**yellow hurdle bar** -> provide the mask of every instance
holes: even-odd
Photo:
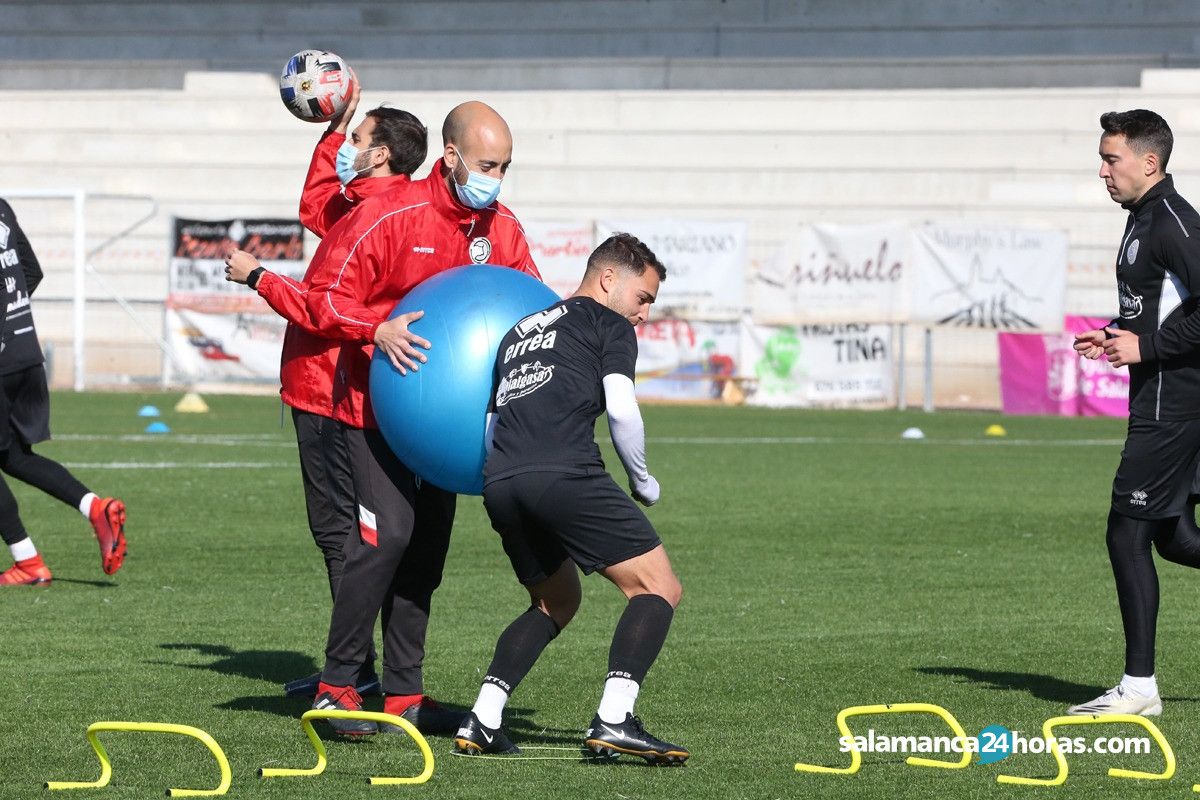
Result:
[[[924,703],[899,703],[897,704],[852,706],[842,710],[837,716],[837,725],[843,737],[849,737],[853,742],[853,735],[847,723],[848,718],[855,716],[902,713],[929,713],[938,716],[947,724],[962,743],[964,752],[959,760],[950,762],[911,756],[906,759],[906,763],[915,766],[954,769],[964,768],[970,764],[972,754],[967,751],[965,731],[953,715],[941,706]],[[802,772],[849,775],[856,773],[861,767],[862,760],[861,753],[853,745],[850,752],[851,758],[850,766],[843,768],[828,767],[814,764],[795,763],[795,771]]]
[[[410,722],[396,715],[369,711],[319,710],[314,709],[304,713],[301,718],[301,724],[317,756],[317,763],[312,768],[260,768],[258,772],[263,778],[280,777],[312,777],[323,773],[328,763],[325,747],[311,724],[315,719],[357,719],[391,724],[401,728],[415,741],[424,758],[424,768],[420,774],[409,777],[369,777],[368,782],[373,785],[412,785],[426,783],[433,776],[435,764],[433,753],[426,739]]]
[[[191,726],[161,723],[102,721],[91,724],[87,730],[87,738],[101,763],[101,774],[95,782],[50,781],[45,784],[47,789],[56,790],[106,787],[111,779],[112,771],[111,763],[105,750],[98,738],[99,733],[107,731],[160,733],[176,734],[195,738],[202,742],[212,754],[219,765],[221,780],[216,788],[207,790],[171,788],[165,793],[171,797],[188,797],[224,795],[231,785],[231,773],[228,761],[220,745],[205,731]]]
[[[1165,769],[1160,773],[1154,773],[1116,768],[1108,769],[1108,776],[1116,778],[1129,778],[1149,780],[1168,780],[1174,775],[1176,767],[1175,755],[1165,737],[1154,723],[1142,716],[1129,714],[1105,714],[1086,716],[1061,716],[1048,719],[1043,726],[1043,736],[1057,764],[1058,772],[1054,778],[1044,779],[1007,775],[998,775],[996,779],[998,783],[1007,784],[1042,786],[1060,786],[1067,780],[1069,769],[1066,759],[1059,749],[1053,733],[1053,728],[1074,725],[1125,723],[1137,725],[1145,729],[1161,748],[1165,759]],[[1193,791],[1200,791],[1196,786]]]

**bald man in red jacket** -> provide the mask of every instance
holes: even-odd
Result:
[[[314,708],[352,710],[362,708],[353,684],[370,645],[375,618],[382,612],[384,628],[383,710],[415,722],[423,731],[453,733],[464,715],[441,709],[423,694],[424,643],[432,593],[440,583],[455,509],[455,495],[420,481],[391,451],[378,431],[368,396],[369,365],[374,348],[381,348],[401,372],[419,368],[429,343],[407,330],[420,311],[386,319],[396,303],[421,281],[444,270],[465,264],[486,263],[518,269],[540,278],[517,219],[495,200],[512,157],[512,136],[502,117],[483,103],[465,103],[452,110],[443,128],[444,153],[428,178],[366,201],[340,224],[336,241],[311,265],[305,300],[317,334],[341,341],[333,395],[335,419],[345,423],[358,507],[358,535],[346,539],[343,580],[334,603],[324,668]],[[376,733],[373,721],[329,720],[336,731],[350,736]]]

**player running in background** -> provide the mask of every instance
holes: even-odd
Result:
[[[1094,700],[1069,708],[1068,713],[1078,715],[1113,713],[1157,715],[1163,711],[1155,674],[1155,641],[1160,589],[1152,555],[1152,544],[1166,560],[1200,568],[1200,539],[1193,526],[1180,525],[1200,456],[1200,215],[1176,192],[1166,168],[1174,142],[1170,128],[1159,115],[1147,110],[1105,113],[1101,118],[1100,171],[1112,199],[1130,212],[1115,263],[1120,314],[1106,329],[1077,334],[1075,349],[1086,358],[1106,357],[1113,366],[1130,366],[1130,413],[1126,443],[1114,481],[1106,536],[1125,635],[1125,672],[1119,684]]]
[[[634,393],[634,374],[638,348],[634,328],[646,320],[666,271],[650,249],[630,234],[612,235],[591,254],[581,286],[571,297],[520,321],[502,340],[496,362],[495,391],[488,418],[488,455],[485,467],[484,505],[520,582],[528,589],[532,605],[502,632],[476,702],[454,741],[459,753],[520,753],[501,728],[504,705],[541,653],[572,619],[582,598],[578,570],[601,573],[629,599],[610,644],[606,682],[597,713],[583,737],[585,752],[611,758],[628,753],[655,763],[682,763],[690,752],[649,734],[633,711],[640,686],[663,645],[683,591],[652,524],[606,472],[594,436],[595,420],[606,411],[614,445],[629,478],[632,495],[647,507],[659,499],[659,485],[646,468],[643,424]]]
[[[111,576],[121,568],[126,552],[124,529],[126,510],[122,500],[98,497],[59,463],[32,452],[32,445],[49,439],[49,396],[43,356],[35,329],[30,299],[43,276],[40,264],[8,203],[0,199],[0,266],[4,276],[3,307],[3,327],[0,333],[0,419],[0,471],[33,486],[76,509],[89,520],[99,544],[102,570]],[[0,477],[0,533],[16,563],[0,575],[0,586],[48,585],[53,578],[20,519],[17,501],[5,481]]]
[[[344,562],[343,545],[348,535],[357,535],[357,510],[343,423],[333,417],[333,391],[339,343],[314,335],[304,300],[306,284],[266,270],[251,254],[236,249],[226,260],[228,280],[247,284],[287,321],[281,361],[281,396],[291,409],[296,433],[310,531],[325,560],[331,596],[336,596]],[[364,200],[409,184],[411,174],[422,165],[427,153],[427,131],[421,121],[407,111],[382,107],[371,110],[347,137],[347,128],[360,100],[358,82],[343,114],[333,119],[314,150],[300,202],[300,221],[322,239]],[[356,685],[359,693],[378,693],[374,647],[370,648]],[[288,696],[314,696],[319,682],[319,672],[287,683],[283,689]],[[324,254],[319,248],[313,264]]]

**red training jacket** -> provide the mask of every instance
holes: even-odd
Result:
[[[256,290],[272,309],[288,321],[282,349],[280,378],[282,399],[287,405],[302,411],[332,416],[331,390],[340,343],[315,335],[304,299],[311,267],[320,260],[326,244],[324,240],[311,261],[303,283],[267,270],[261,274]],[[327,131],[315,147],[300,202],[300,217],[303,224],[316,235],[328,240],[341,220],[368,198],[408,185],[411,179],[403,175],[374,178],[359,177],[349,183],[343,192],[335,167],[336,151],[347,138],[342,134]]]
[[[358,428],[377,426],[367,400],[369,369],[375,331],[402,297],[423,280],[446,269],[473,263],[486,263],[514,268],[541,279],[529,251],[521,225],[507,208],[497,203],[479,211],[463,206],[450,192],[440,159],[427,178],[364,202],[339,230],[336,242],[310,265],[305,301],[315,330],[319,335],[342,341],[333,391],[334,418]]]

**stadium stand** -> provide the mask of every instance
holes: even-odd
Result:
[[[1110,260],[1122,217],[1096,178],[1097,116],[1113,108],[1152,107],[1172,121],[1178,140],[1171,167],[1184,194],[1200,183],[1200,72],[1175,67],[1200,66],[1200,6],[1189,2],[1002,3],[628,2],[576,3],[568,16],[553,2],[441,3],[40,3],[32,6],[0,5],[0,97],[11,110],[0,158],[4,189],[59,188],[151,197],[159,204],[155,218],[96,257],[95,266],[154,330],[161,326],[170,218],[293,214],[307,159],[321,127],[297,122],[279,106],[275,74],[289,54],[309,45],[333,48],[354,63],[367,87],[363,108],[387,102],[419,114],[435,133],[445,112],[468,93],[500,108],[515,129],[515,162],[503,198],[524,220],[656,216],[749,221],[751,269],[801,223],[966,219],[1060,227],[1071,235],[1068,311],[1107,313],[1112,305]],[[57,344],[55,383],[69,380],[71,207],[65,200],[13,200],[48,270],[38,309],[43,336]],[[122,375],[156,376],[160,362],[154,344],[91,282],[89,369],[101,383]],[[939,404],[996,405],[993,341],[938,334]],[[88,242],[95,245],[139,217],[146,201],[99,199],[88,203]],[[910,361],[919,359],[917,335],[909,335]],[[897,19],[868,9],[903,7]]]

